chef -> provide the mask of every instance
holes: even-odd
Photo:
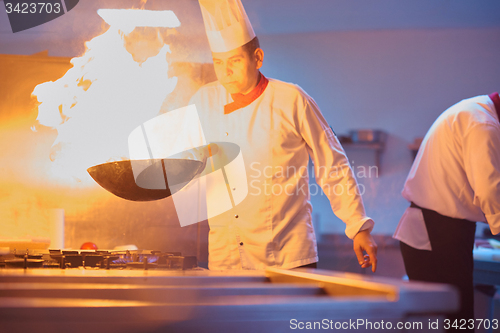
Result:
[[[455,285],[460,292],[461,306],[458,313],[450,318],[452,325],[457,319],[461,332],[468,328],[472,333],[474,325],[461,328],[460,324],[474,318],[473,263],[473,251],[476,225],[476,221],[487,222],[493,234],[500,234],[500,124],[499,120],[500,100],[498,93],[492,93],[463,100],[449,108],[440,115],[426,134],[406,181],[402,194],[411,203],[403,215],[393,237],[399,240],[406,270],[410,280],[445,283]]]
[[[268,266],[286,268],[315,267],[318,260],[316,239],[312,223],[312,209],[309,188],[308,160],[312,158],[316,180],[330,201],[334,213],[346,223],[346,235],[351,239],[358,262],[364,268],[371,267],[375,272],[377,264],[377,247],[370,233],[375,223],[366,214],[356,181],[344,151],[313,99],[297,85],[265,77],[260,71],[264,58],[264,54],[240,0],[199,0],[218,81],[202,86],[190,101],[196,105],[207,142],[230,142],[239,146],[243,157],[248,185],[248,194],[243,201],[230,209],[209,219],[209,270],[241,269],[263,269]]]

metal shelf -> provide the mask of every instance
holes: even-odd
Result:
[[[341,143],[342,147],[347,151],[348,150],[373,150],[375,153],[375,164],[379,171],[380,174],[381,170],[380,163],[381,157],[381,153],[384,151],[385,147],[385,142],[344,142],[346,143]]]

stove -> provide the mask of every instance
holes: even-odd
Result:
[[[189,333],[251,332],[274,333],[289,332],[308,323],[320,323],[330,330],[340,330],[354,326],[358,332],[372,332],[384,322],[384,328],[396,329],[398,323],[403,323],[409,332],[426,332],[430,322],[443,321],[445,314],[455,311],[458,303],[458,296],[452,286],[418,283],[386,278],[379,278],[347,273],[307,269],[291,270],[269,268],[264,271],[211,271],[204,269],[175,270],[159,269],[142,270],[125,268],[121,269],[85,268],[78,269],[0,269],[0,325],[2,332],[17,333],[33,332],[52,333],[155,333],[176,332]],[[438,329],[432,333],[443,332]]]
[[[197,260],[196,256],[184,256],[179,252],[166,252],[150,250],[126,250],[122,251],[108,250],[63,250],[59,249],[41,250],[27,250],[22,251],[14,250],[12,253],[0,255],[0,268],[43,269],[104,269],[108,270],[112,269],[125,270],[185,270],[197,268]]]

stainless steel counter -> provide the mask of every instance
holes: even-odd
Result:
[[[269,269],[265,271],[226,271],[222,272],[202,270],[180,271],[161,271],[58,269],[43,270],[1,269],[0,274],[0,327],[7,332],[93,332],[149,332],[291,332],[315,322],[321,323],[323,329],[334,329],[336,325],[357,323],[357,331],[372,331],[367,322],[380,326],[380,320],[395,326],[397,322],[423,322],[423,327],[414,332],[425,332],[430,318],[433,322],[457,307],[457,295],[453,289],[444,285],[418,283],[382,278],[372,278],[361,275],[319,270],[291,270]]]

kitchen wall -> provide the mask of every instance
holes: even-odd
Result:
[[[337,134],[346,134],[351,129],[374,128],[383,130],[389,134],[385,150],[382,155],[378,178],[373,172],[370,176],[363,173],[364,168],[375,164],[375,153],[369,150],[363,151],[346,149],[360,181],[365,187],[364,199],[368,215],[377,222],[375,233],[392,234],[408,203],[399,195],[412,162],[412,156],[408,146],[416,137],[423,136],[439,114],[448,107],[462,99],[500,90],[500,28],[458,29],[388,30],[364,31],[326,32],[261,36],[261,45],[265,51],[265,64],[262,71],[267,76],[298,84],[315,99],[326,118]],[[343,225],[332,213],[325,196],[317,195],[312,198],[315,213],[322,232],[327,233],[343,232]]]

